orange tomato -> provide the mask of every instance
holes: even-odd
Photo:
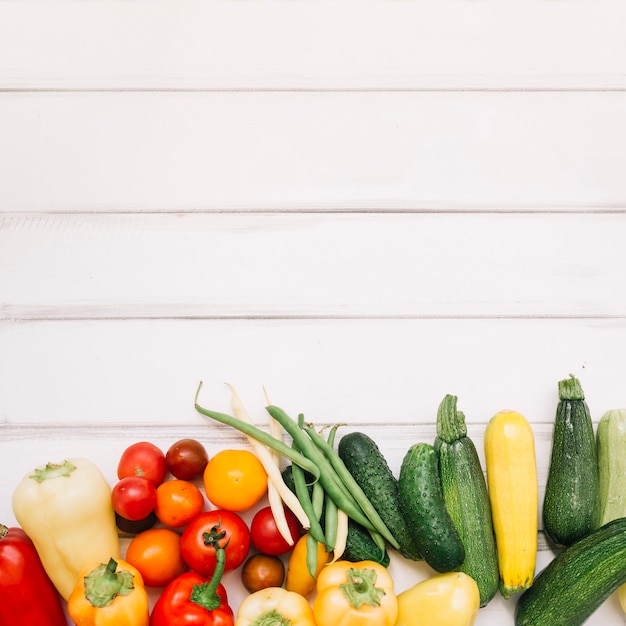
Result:
[[[159,521],[164,525],[175,528],[181,527],[187,524],[204,509],[204,497],[198,487],[189,481],[175,479],[163,482],[156,490],[157,499],[154,511]]]
[[[218,508],[233,511],[243,511],[249,509],[256,504],[267,491],[268,478],[265,469],[255,454],[247,450],[233,450],[221,450],[210,459],[203,474],[203,480],[207,498]]]
[[[146,586],[159,587],[167,585],[184,571],[185,567],[180,546],[180,535],[173,530],[165,528],[153,528],[137,534],[129,544],[126,555],[126,561],[136,568],[141,574]]]

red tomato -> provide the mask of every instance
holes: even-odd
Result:
[[[216,557],[215,542],[225,550],[225,572],[233,570],[240,566],[245,560],[250,548],[250,532],[245,522],[237,513],[218,509],[201,513],[188,524],[181,537],[181,550],[183,558],[188,567],[205,576],[213,576],[216,564]]]
[[[299,521],[290,509],[285,509],[285,514],[294,544],[290,545],[282,536],[279,531],[273,514],[269,506],[261,509],[255,514],[250,525],[251,537],[251,541],[256,550],[266,555],[279,555],[284,554],[291,550],[300,536],[302,529]]]
[[[157,497],[156,488],[152,482],[145,478],[136,476],[130,476],[121,479],[113,488],[111,495],[113,508],[118,515],[127,520],[135,521],[144,519],[149,516],[154,509]]]
[[[182,480],[189,480],[200,477],[203,473],[208,462],[208,453],[202,444],[198,440],[186,438],[178,441],[171,445],[166,454],[166,466],[168,471],[175,477]]]
[[[156,486],[162,483],[166,474],[166,468],[165,455],[162,450],[152,443],[142,441],[133,444],[124,450],[118,464],[117,474],[119,479],[131,476],[138,476],[143,477],[149,480]]]

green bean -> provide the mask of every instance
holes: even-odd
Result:
[[[319,480],[326,491],[334,500],[338,507],[343,509],[351,518],[369,530],[377,530],[370,520],[360,507],[354,497],[347,489],[326,457],[314,443],[305,431],[300,428],[296,422],[281,409],[275,406],[267,406],[268,411],[298,443],[298,447],[305,456],[313,461],[319,469]]]
[[[342,459],[327,443],[311,425],[305,426],[305,431],[310,437],[314,444],[318,446],[320,450],[324,452],[329,462],[337,474],[354,496],[364,513],[378,532],[395,548],[399,548],[398,542],[389,530],[372,504],[344,464]]]
[[[318,543],[312,535],[309,532],[306,537],[306,563],[307,569],[311,577],[315,580],[317,576],[318,552],[317,545]]]
[[[329,544],[333,546],[333,552],[336,552],[338,536],[339,516],[340,515],[339,510],[334,500],[330,497],[328,493],[325,493],[324,522],[324,530],[327,542]],[[333,446],[336,432],[338,425],[333,425],[327,439],[328,444]]]
[[[233,427],[243,433],[256,439],[274,450],[314,476],[314,480],[318,481],[320,474],[320,470],[312,461],[285,443],[253,425],[226,414],[206,409],[200,406],[197,401],[202,383],[199,384],[196,394],[195,408],[199,413],[216,421]]]

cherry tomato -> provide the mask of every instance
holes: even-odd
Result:
[[[152,528],[135,536],[128,545],[126,556],[126,561],[135,567],[141,574],[147,586],[158,587],[166,585],[183,572],[185,568],[180,546],[180,535],[171,529],[161,528]]]
[[[167,470],[176,478],[184,480],[190,480],[201,477],[209,460],[207,451],[201,443],[194,439],[186,438],[178,441],[171,445],[167,452],[165,457]]]
[[[249,509],[257,503],[266,492],[268,479],[266,471],[256,455],[247,450],[234,450],[221,450],[210,459],[203,474],[203,480],[207,497],[216,507],[232,511],[243,511]]]
[[[294,544],[290,545],[282,536],[279,531],[273,514],[271,508],[268,506],[259,510],[254,516],[250,524],[251,538],[252,544],[257,551],[267,555],[279,555],[284,554],[290,551],[295,543],[300,537],[302,529],[299,521],[290,509],[285,509],[285,513],[288,525]]]
[[[156,487],[163,482],[166,472],[165,456],[161,449],[151,443],[142,441],[133,444],[124,450],[119,460],[117,472],[118,478],[120,479],[130,476],[139,476],[149,479]]]
[[[261,554],[254,554],[246,560],[242,568],[241,575],[242,584],[247,591],[251,593],[270,587],[282,587],[285,576],[285,567],[283,561],[277,556]]]
[[[153,483],[146,478],[135,476],[130,476],[121,479],[113,488],[111,493],[112,503],[115,512],[119,514],[122,518],[133,521],[141,520],[149,516],[154,509],[157,497],[156,489]]]
[[[174,479],[165,481],[157,487],[156,492],[157,496],[155,508],[156,515],[162,524],[176,528],[186,525],[197,515],[202,512],[205,503],[203,494],[193,483],[184,480]]]
[[[181,539],[181,550],[183,558],[188,567],[205,576],[213,576],[216,564],[216,553],[215,544],[225,549],[225,571],[232,571],[241,565],[247,557],[250,547],[250,532],[244,520],[237,514],[231,511],[215,509],[210,511],[204,512],[194,518],[183,531]]]

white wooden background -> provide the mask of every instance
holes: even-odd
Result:
[[[165,448],[182,436],[199,437],[210,451],[246,444],[233,430],[207,425],[192,407],[198,381],[203,379],[202,405],[229,410],[225,380],[235,385],[258,423],[265,424],[263,384],[276,404],[323,424],[340,421],[374,435],[396,471],[410,442],[433,439],[436,408],[446,392],[456,394],[480,452],[485,422],[501,408],[517,408],[534,423],[542,498],[559,380],[573,373],[581,379],[595,421],[608,409],[626,406],[625,366],[626,340],[626,7],[622,0],[431,1],[109,0],[0,1],[0,522],[14,524],[9,498],[20,477],[37,465],[80,453],[96,461],[113,485],[118,455],[131,442],[149,439]],[[497,598],[480,612],[476,625],[512,624],[513,603]],[[424,566],[392,560],[399,591],[429,575]],[[614,596],[587,623],[615,626],[626,622]],[[243,594],[235,574],[226,579],[235,607]],[[540,568],[554,556],[541,536]]]

